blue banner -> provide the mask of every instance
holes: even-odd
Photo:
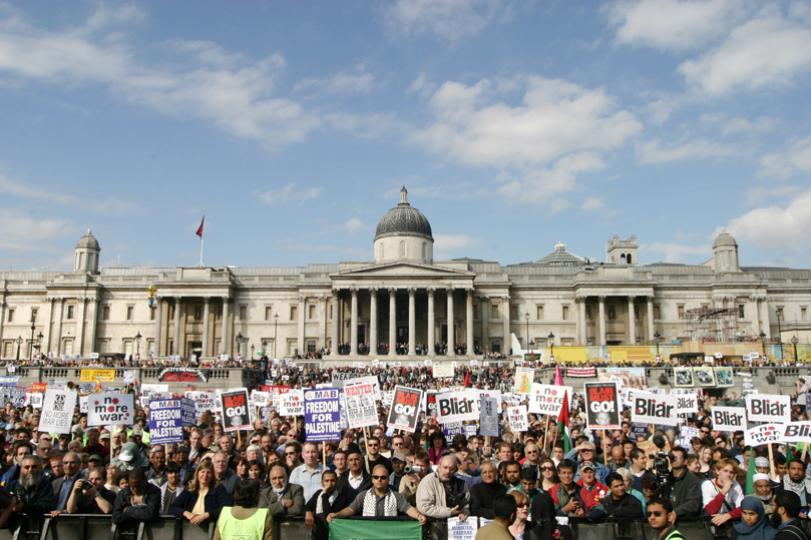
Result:
[[[167,400],[156,400],[150,401],[148,422],[151,444],[164,444],[178,442],[183,442],[184,438],[183,426],[193,423],[194,415],[194,406],[192,401],[186,398]],[[191,418],[193,422],[186,422]],[[191,408],[191,416],[188,415]]]
[[[334,441],[340,439],[340,409],[339,390],[334,388],[324,388],[320,389],[304,390],[304,408],[306,441],[311,442]]]

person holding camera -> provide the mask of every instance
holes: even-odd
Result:
[[[104,487],[104,478],[101,471],[96,469],[89,472],[87,480],[79,480],[74,483],[66,506],[68,514],[111,514],[115,500],[116,494]]]
[[[416,505],[416,496],[418,485],[431,471],[430,459],[425,451],[421,450],[414,456],[412,465],[406,465],[404,469],[405,474],[402,478],[399,484],[399,492],[404,495],[407,501],[414,506]]]
[[[696,475],[687,470],[687,449],[677,446],[672,449],[669,455],[670,467],[670,475],[669,498],[673,503],[675,515],[680,519],[693,519],[700,516],[702,508],[701,481]]]
[[[437,471],[424,477],[420,482],[417,491],[417,510],[421,513],[432,519],[432,531],[433,537],[438,539],[447,538],[447,518],[457,516],[463,521],[469,515],[467,495],[464,485],[464,481],[455,477],[457,466],[457,458],[453,455],[445,455],[440,460],[439,467]]]

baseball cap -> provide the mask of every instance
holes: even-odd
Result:
[[[755,466],[758,467],[769,467],[769,463],[768,458],[764,457],[759,457],[755,458]]]
[[[138,451],[138,446],[134,443],[126,443],[123,447],[118,457],[121,461],[126,462],[130,462],[135,458]]]
[[[100,436],[100,440],[108,439],[112,438],[111,437],[109,432],[102,432]]]
[[[95,461],[100,463],[103,462],[102,458],[98,455],[97,454],[93,454],[88,458],[88,462],[90,462]]]
[[[394,461],[392,460],[397,460],[401,462],[406,462],[406,457],[404,453],[400,452],[396,452],[392,455],[391,460]]]
[[[579,469],[581,472],[587,469],[596,470],[596,469],[593,463],[589,461],[585,461],[580,464]]]

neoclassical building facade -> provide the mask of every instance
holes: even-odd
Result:
[[[372,261],[285,267],[226,268],[204,267],[148,268],[100,267],[100,245],[89,230],[76,244],[73,272],[0,271],[0,358],[25,358],[38,351],[56,356],[83,356],[118,353],[163,356],[251,355],[262,351],[273,357],[287,357],[328,350],[329,357],[352,360],[374,357],[467,356],[508,351],[516,341],[526,350],[569,345],[611,346],[681,341],[774,341],[780,332],[808,330],[811,301],[811,270],[767,267],[740,267],[736,240],[725,231],[717,236],[707,262],[701,265],[665,264],[638,265],[636,238],[608,240],[606,261],[590,260],[574,255],[562,243],[538,261],[511,265],[470,258],[434,261],[433,234],[428,219],[410,203],[404,187],[399,202],[382,217],[375,232]]]

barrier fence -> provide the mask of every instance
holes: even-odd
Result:
[[[109,515],[90,515],[64,514],[59,516],[36,519],[24,518],[20,526],[14,530],[0,529],[0,540],[209,540],[213,537],[215,524],[199,526],[173,516],[163,516],[135,527],[115,527]],[[415,521],[405,517],[380,519],[354,517],[349,519],[336,521],[330,532],[330,540],[362,540],[366,538],[417,538],[430,539],[431,523],[421,528]],[[657,537],[645,520],[603,520],[598,522],[582,519],[570,519],[568,525],[576,540],[651,540]],[[677,527],[688,540],[710,540],[733,539],[731,526],[715,530],[707,520],[678,522]],[[273,538],[277,540],[306,540],[310,538],[310,530],[305,526],[303,518],[285,518],[274,520]],[[470,517],[477,522],[480,518]]]

